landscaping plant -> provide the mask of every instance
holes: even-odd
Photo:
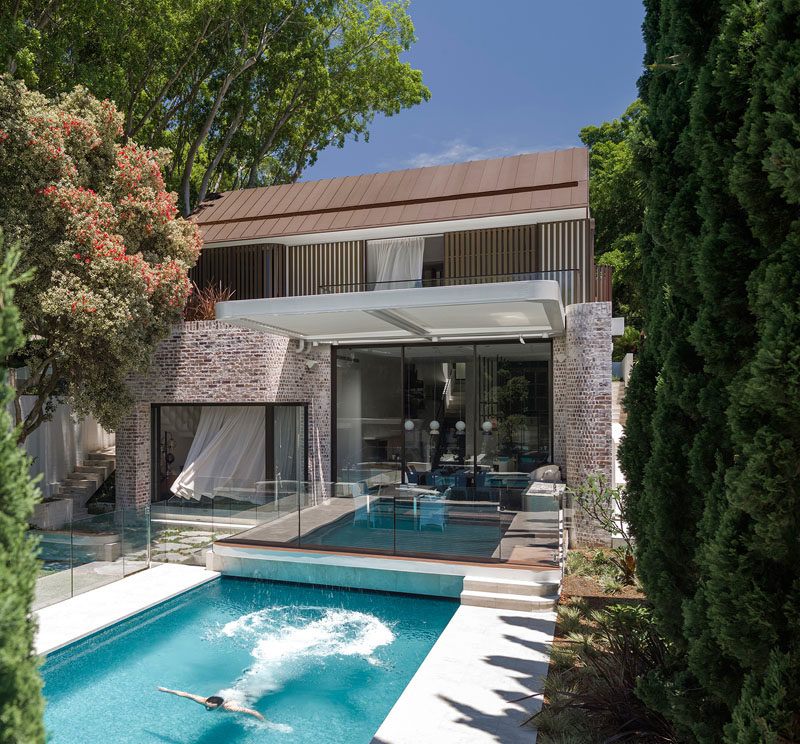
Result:
[[[566,638],[560,638],[551,653],[552,668],[544,686],[548,704],[530,719],[536,724],[540,741],[544,744],[566,741],[584,742],[677,742],[673,729],[662,715],[648,708],[636,694],[637,686],[650,672],[664,668],[666,647],[653,620],[651,610],[640,604],[617,604],[598,611],[590,611],[584,602],[576,602],[559,608],[559,623]]]
[[[26,342],[11,361],[15,367],[27,367],[30,373],[17,381],[14,404],[20,443],[47,418],[54,400],[67,399],[78,414],[92,414],[105,429],[114,430],[133,402],[124,381],[132,370],[146,370],[155,346],[180,319],[191,284],[186,273],[197,260],[201,243],[196,225],[176,216],[175,195],[166,191],[161,171],[169,156],[164,152],[145,149],[122,137],[123,116],[111,102],[98,100],[81,87],[52,100],[29,90],[20,82],[0,76],[0,225],[10,242],[20,243],[20,270],[35,269],[32,280],[20,287],[16,296]],[[21,395],[34,395],[34,404],[23,414]]]
[[[216,319],[216,303],[229,301],[233,297],[234,291],[229,288],[223,288],[221,281],[218,285],[209,284],[201,289],[193,282],[192,292],[187,302],[183,315],[184,321],[203,321]]]
[[[296,181],[327,146],[343,146],[347,138],[368,139],[370,126],[376,115],[390,116],[429,99],[430,91],[422,84],[422,73],[401,59],[416,39],[406,0],[127,0],[123,3],[94,0],[71,2],[18,0],[0,3],[0,72],[25,81],[30,87],[56,94],[65,93],[80,82],[99,98],[112,98],[124,115],[121,120],[124,136],[153,148],[166,147],[175,155],[163,174],[170,188],[180,192],[180,206],[186,216],[212,192]]]
[[[6,409],[14,393],[3,379],[0,392],[0,630],[0,744],[37,744],[45,742],[45,732],[42,719],[44,707],[38,670],[40,660],[34,653],[35,622],[31,612],[39,566],[35,542],[25,535],[39,493],[28,476],[29,459],[17,443],[12,420]],[[14,288],[19,287],[22,279],[18,273],[20,254],[16,246],[6,252],[0,265],[0,360],[5,361],[25,340],[17,308],[13,304]],[[0,254],[4,238],[0,232]],[[4,377],[8,370],[3,363],[2,370]]]
[[[633,543],[625,517],[625,486],[611,487],[605,475],[589,476],[585,482],[568,491],[574,502],[592,520],[592,524],[599,527],[613,538],[624,540],[625,545],[598,554],[602,561],[611,563],[617,568],[622,584],[631,585],[635,582],[636,568]]]

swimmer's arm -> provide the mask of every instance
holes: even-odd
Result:
[[[226,701],[220,706],[224,709],[231,712],[237,712],[251,715],[265,722],[266,720],[263,715],[254,710],[243,707],[232,701]]]
[[[162,687],[156,687],[160,691],[170,693],[178,696],[188,698],[198,703],[205,705],[207,698],[185,692],[170,689]]]

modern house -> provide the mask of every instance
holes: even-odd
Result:
[[[235,291],[232,300],[217,304],[217,321],[182,323],[157,350],[150,373],[130,381],[137,405],[117,433],[117,499],[129,507],[177,497],[196,500],[227,496],[241,503],[264,503],[263,494],[285,482],[315,482],[313,499],[346,496],[354,501],[344,520],[348,528],[358,524],[362,501],[379,490],[407,486],[409,492],[496,504],[502,511],[524,510],[523,495],[533,472],[553,463],[569,485],[599,472],[611,478],[611,270],[595,266],[586,148],[575,149],[229,192],[213,196],[195,212],[205,244],[193,277],[199,285],[220,284]],[[446,528],[437,507],[413,498],[414,525]]]

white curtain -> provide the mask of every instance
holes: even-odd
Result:
[[[422,274],[425,239],[421,237],[405,237],[379,240],[371,240],[367,242],[367,282],[374,285],[374,289],[387,289],[419,286]]]
[[[265,409],[261,406],[203,406],[197,430],[188,454],[184,468],[171,487],[172,492],[183,498],[194,498],[199,500],[202,495],[213,497],[216,488],[254,489],[256,481],[265,481]]]
[[[305,458],[304,435],[301,417],[304,417],[304,409],[299,406],[275,406],[274,411],[274,426],[276,479],[301,481],[305,480]]]
[[[31,476],[43,475],[38,485],[44,498],[56,496],[60,486],[78,465],[84,464],[87,453],[102,451],[114,446],[115,434],[105,431],[92,416],[80,421],[68,404],[60,404],[55,407],[51,419],[43,423],[25,441],[24,448],[33,461],[29,472]],[[37,400],[35,396],[24,395],[20,400],[24,416],[29,413]],[[14,417],[13,409],[9,403],[9,414]]]

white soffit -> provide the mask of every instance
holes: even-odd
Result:
[[[216,318],[223,322],[301,340],[329,343],[376,343],[511,338],[522,336],[530,338],[558,336],[564,333],[564,310],[558,283],[549,279],[474,285],[380,290],[376,291],[231,301],[216,304]]]
[[[472,230],[518,226],[557,221],[572,220],[589,218],[588,208],[583,207],[532,212],[440,221],[423,223],[394,225],[357,229],[284,236],[262,237],[205,243],[204,248],[212,248],[269,243],[291,246],[346,241],[382,239],[396,237],[409,237]]]

